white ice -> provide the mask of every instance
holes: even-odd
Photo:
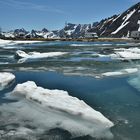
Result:
[[[21,40],[17,41],[12,41],[16,44],[26,44],[39,43],[44,41],[36,41],[30,40],[32,41],[27,40],[19,41]]]
[[[100,112],[96,111],[88,105],[83,101],[69,95],[68,92],[61,90],[53,90],[45,89],[41,87],[38,87],[34,82],[30,81],[29,81],[22,84],[18,84],[15,88],[10,95],[10,97],[14,98],[19,99],[19,103],[12,103],[9,110],[12,112],[12,111],[21,117],[32,120],[38,127],[45,127],[45,129],[58,128],[64,129],[72,133],[73,136],[80,136],[91,135],[91,136],[100,138],[102,137],[106,137],[108,138],[113,136],[109,130],[109,128],[113,126],[113,123],[101,114]],[[7,109],[8,105],[3,105],[3,107],[1,108]]]
[[[116,54],[119,59],[120,57],[120,60],[136,60],[140,59],[140,49],[138,48],[131,48],[127,49],[123,48],[118,48],[120,49],[114,49],[115,53]]]
[[[0,45],[6,45],[12,43],[12,41],[8,40],[6,40],[0,39]]]
[[[44,41],[25,41],[27,40],[20,41],[6,40],[0,39],[0,46],[10,45],[21,44],[29,44],[42,42]]]
[[[4,72],[0,72],[0,90],[2,90],[8,86],[15,78],[15,76],[11,73]]]
[[[19,50],[17,52],[16,50],[15,56],[21,60],[17,61],[20,63],[24,62],[29,59],[37,59],[44,58],[53,57],[60,56],[68,53],[64,52],[49,52],[45,53],[35,52],[31,52],[27,53],[23,51]]]
[[[115,53],[121,58],[123,59],[121,60],[135,60],[140,59],[140,54],[131,52],[127,52],[123,51],[125,52],[119,52]]]
[[[128,69],[124,69],[117,71],[111,72],[107,72],[100,74],[103,76],[118,76],[122,75],[129,74],[137,73],[138,72],[138,68],[126,68]]]

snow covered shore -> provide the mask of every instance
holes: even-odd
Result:
[[[5,45],[9,45],[22,44],[26,44],[39,43],[44,41],[28,41],[24,40],[22,41],[18,41],[6,40],[0,39],[0,45],[3,45],[1,46]]]
[[[4,72],[0,72],[0,90],[2,90],[10,84],[15,78],[15,76],[11,73]]]

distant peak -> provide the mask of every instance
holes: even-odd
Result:
[[[42,31],[45,32],[49,32],[49,30],[45,28],[43,28]]]

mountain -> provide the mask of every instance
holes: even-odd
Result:
[[[85,33],[88,32],[95,32],[99,35],[97,36],[106,37],[129,37],[131,31],[140,31],[140,2],[134,5],[124,12],[118,15],[114,15],[108,18],[104,19],[99,22],[95,22],[91,25],[92,24],[80,24],[66,23],[64,27],[62,29],[54,31],[49,31],[48,29],[44,28],[40,31],[34,30],[34,29],[30,32],[25,30],[24,28],[20,29],[17,29],[13,31],[5,32],[0,32],[0,34],[2,37],[11,38],[79,38],[84,37]]]
[[[12,30],[8,32],[3,32],[1,33],[3,37],[10,38],[16,38],[14,37],[19,38],[23,38],[26,34],[30,33],[23,28],[22,29],[18,29]]]
[[[58,38],[58,37],[55,32],[56,31],[50,31],[45,28],[44,28],[40,31],[35,30],[31,30],[31,32],[27,31],[23,28],[21,29],[17,29],[7,32],[1,32],[2,37],[5,38],[3,37],[8,38],[18,38],[22,39],[29,38]]]
[[[115,15],[106,19],[100,21],[100,22],[93,26],[91,30],[89,31],[96,32],[97,32],[99,36],[108,37],[125,37],[129,36],[130,32],[133,31],[140,31],[140,2],[131,7],[127,10],[124,12],[118,15]]]
[[[31,37],[29,38],[58,38],[58,37],[55,32],[47,30],[48,29],[44,28],[40,31],[32,30],[30,34],[27,35]]]
[[[67,23],[64,28],[59,31],[58,34],[61,38],[66,38],[64,37],[69,38],[78,38],[84,36],[85,32],[86,32],[91,29],[91,24],[77,24]]]

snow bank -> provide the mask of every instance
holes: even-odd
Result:
[[[11,96],[20,100],[26,101],[26,105],[21,105],[20,103],[20,110],[15,112],[17,113],[21,113],[20,115],[25,117],[30,117],[33,121],[35,118],[35,122],[41,124],[39,123],[43,124],[37,126],[52,127],[56,128],[55,127],[64,129],[70,132],[75,136],[81,136],[90,135],[94,137],[112,137],[112,135],[109,130],[109,128],[113,126],[113,123],[103,116],[100,112],[96,111],[89,106],[83,101],[78,99],[78,98],[70,96],[66,91],[58,90],[53,90],[45,89],[41,87],[38,87],[34,82],[30,81],[27,82],[22,84],[18,84],[13,91],[10,96]],[[32,110],[31,107],[35,107],[35,111],[31,111],[29,112],[33,112],[28,116],[28,113],[26,114],[27,111]],[[28,100],[28,104],[33,104],[29,107],[25,109],[25,106],[27,106],[27,102]],[[39,117],[38,119],[37,110],[39,110]],[[40,106],[43,110],[41,112]],[[23,114],[22,112],[24,112],[24,116]]]
[[[138,68],[130,68],[128,69],[124,69],[119,71],[111,72],[102,73],[102,76],[118,76],[128,74],[132,74],[138,72]]]
[[[7,40],[0,39],[0,44],[1,46],[5,45],[9,45],[22,44],[26,44],[39,43],[44,41],[25,41],[27,40],[23,41],[25,40],[21,41],[17,41]]]
[[[66,54],[66,52],[50,52],[46,53],[34,52],[29,52],[28,54],[23,51],[19,50],[17,52],[16,50],[15,57],[15,58],[19,58],[17,59],[22,58],[31,59],[44,58],[51,57],[60,56]]]
[[[36,41],[30,40],[32,41],[24,40],[22,41],[12,41],[16,44],[26,44],[39,43],[44,41]]]
[[[0,45],[6,45],[12,43],[12,41],[8,40],[6,40],[0,39]]]
[[[15,78],[15,76],[11,73],[1,72],[0,75],[0,90],[2,90],[10,84]]]

